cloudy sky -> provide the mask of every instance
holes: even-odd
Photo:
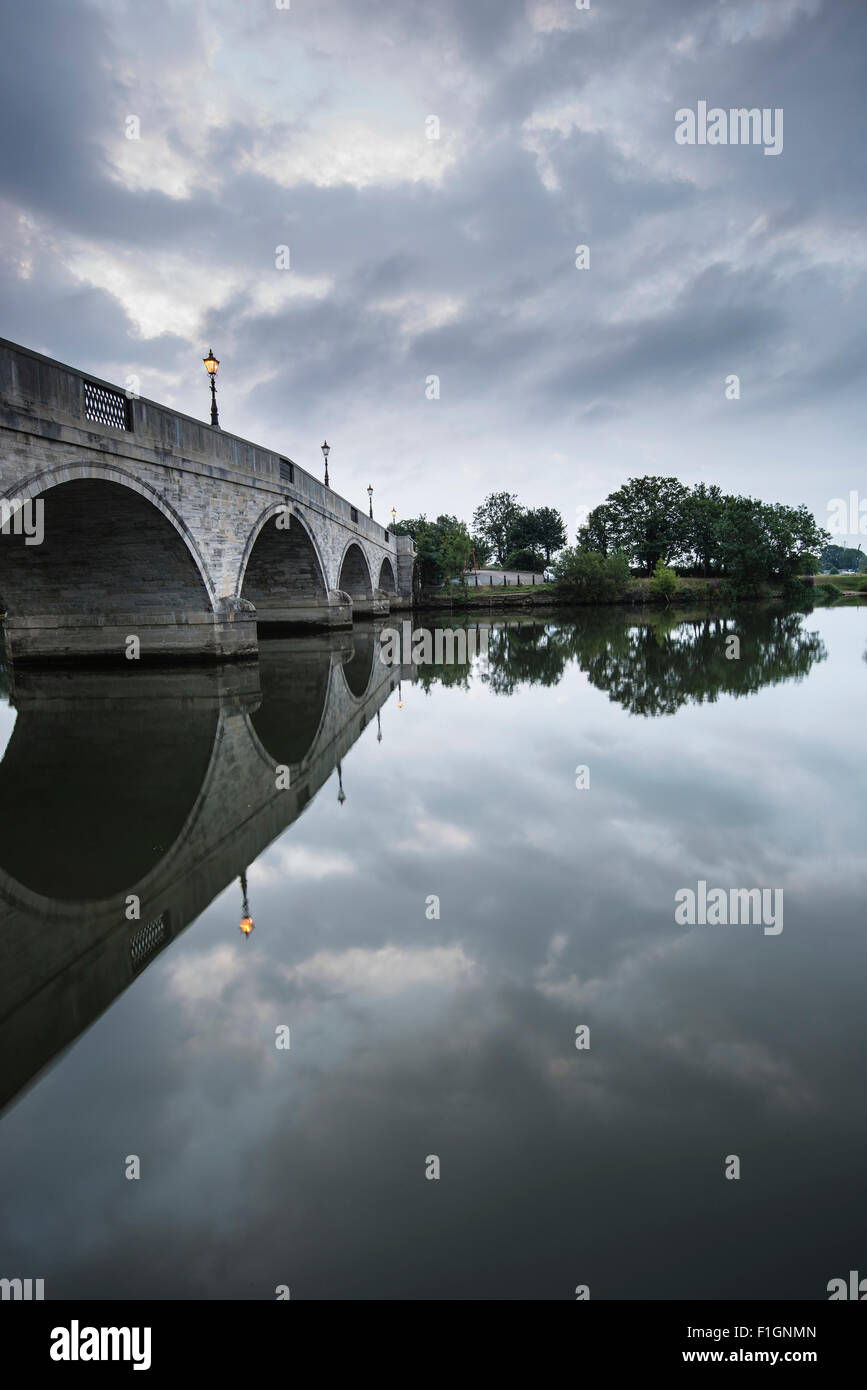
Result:
[[[454,512],[467,518],[487,491],[509,488],[527,505],[558,505],[572,534],[577,515],[630,475],[657,471],[812,507],[824,523],[830,498],[867,489],[861,444],[867,250],[864,236],[867,7],[847,0],[591,0],[587,11],[566,0],[187,0],[1,0],[0,334],[119,383],[138,375],[142,394],[207,419],[209,398],[201,357],[212,343],[219,358],[222,426],[320,470],[319,442],[330,439],[332,485],[357,501],[372,481],[378,515]],[[675,111],[707,104],[784,109],[784,149],[774,158],[758,147],[676,144]],[[727,375],[740,376],[740,400],[725,398]],[[590,246],[590,269],[576,269],[577,245]],[[430,376],[440,378],[439,400],[425,391]]]

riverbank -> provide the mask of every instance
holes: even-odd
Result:
[[[736,601],[721,588],[719,580],[695,578],[679,579],[677,590],[668,601],[651,593],[649,577],[631,580],[616,599],[609,600],[583,600],[555,583],[509,587],[499,586],[493,588],[452,586],[449,590],[422,594],[414,606],[419,611],[498,611],[518,609],[543,609],[616,607],[661,609],[667,607],[701,606],[718,608],[722,604],[728,606]],[[867,601],[867,580],[860,588],[861,576],[815,576],[812,585],[805,582],[804,599],[819,607],[834,604],[856,604]],[[784,592],[769,587],[764,593],[755,595],[750,601],[773,601],[785,598]]]

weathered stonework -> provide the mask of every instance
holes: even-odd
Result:
[[[414,549],[410,538],[396,537],[288,459],[142,398],[127,399],[117,388],[0,339],[0,502],[43,503],[45,537],[41,545],[27,545],[23,535],[0,534],[0,598],[5,606],[7,651],[12,660],[125,656],[129,637],[138,637],[141,658],[254,656],[257,621],[334,628],[411,603]]]

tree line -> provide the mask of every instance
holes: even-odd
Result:
[[[474,567],[483,568],[491,561],[504,568],[541,571],[558,555],[554,571],[564,586],[600,590],[593,597],[609,596],[607,591],[619,589],[634,570],[657,577],[657,585],[669,582],[661,572],[669,566],[681,574],[722,580],[744,592],[772,582],[788,587],[801,575],[815,572],[826,559],[833,560],[837,550],[847,559],[851,553],[828,545],[830,534],[818,526],[810,510],[723,492],[717,484],[684,485],[677,478],[651,475],[631,478],[589,513],[573,547],[566,549],[567,535],[562,515],[554,507],[525,508],[514,493],[493,492],[473,511],[472,530],[454,515],[442,514],[431,522],[424,515],[394,524],[394,532],[412,536],[417,549],[420,584],[433,587]]]
[[[485,568],[491,561],[504,568],[541,572],[568,540],[563,517],[552,507],[526,508],[520,504],[516,494],[499,492],[490,494],[473,512],[473,530],[453,515],[443,514],[430,521],[424,514],[394,523],[393,533],[411,536],[416,546],[419,579],[423,587],[434,587],[473,568]]]
[[[823,549],[820,556],[821,573],[832,574],[843,572],[867,572],[867,558],[861,550],[860,544],[857,548],[843,547],[836,544],[829,544]]]
[[[746,588],[776,581],[786,586],[802,575],[816,571],[823,546],[831,539],[828,532],[819,527],[807,506],[793,507],[745,496],[724,494],[718,485],[701,483],[689,488],[674,477],[648,476],[630,479],[590,513],[585,524],[579,529],[576,548],[560,557],[560,568],[567,571],[577,552],[606,558],[620,556],[649,576],[661,566],[671,566],[682,574],[724,579],[735,587]]]

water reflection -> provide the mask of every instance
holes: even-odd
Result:
[[[179,673],[178,684],[117,691],[107,677],[32,673],[14,691],[20,726],[17,796],[31,749],[48,822],[87,812],[96,843],[67,823],[103,899],[67,864],[62,874],[12,835],[15,875],[0,843],[3,1087],[10,1096],[117,998],[116,1004],[2,1117],[0,1241],[14,1267],[48,1277],[49,1296],[267,1298],[285,1281],[295,1297],[567,1297],[584,1281],[595,1297],[823,1297],[826,1280],[856,1266],[867,1230],[857,1203],[867,1146],[861,1067],[864,872],[858,813],[867,789],[858,749],[865,628],[861,613],[739,613],[740,661],[726,659],[724,622],[608,613],[495,627],[488,668],[389,669],[376,660],[375,630],[332,642],[269,645],[258,666],[221,673]],[[127,816],[143,815],[144,837],[58,784],[39,748],[41,712],[70,737],[62,774],[95,786],[75,723],[92,730],[99,757],[141,758],[141,727],[164,743],[165,808],[120,789]],[[784,934],[677,929],[673,893],[701,878],[727,884],[781,884],[787,893]],[[139,922],[120,921],[124,899],[100,861],[123,843],[143,901]],[[213,743],[198,792],[183,769],[185,719]],[[124,1153],[143,1153],[147,1180],[135,1194],[118,1177]],[[281,758],[291,762],[291,788],[277,794],[273,775]],[[741,1154],[744,1181],[723,1180],[727,1153]],[[575,790],[575,762],[592,765],[592,792]],[[442,1157],[442,1182],[423,1180],[425,1155]],[[274,1027],[291,1024],[292,1050],[275,1051]],[[590,1028],[591,1049],[575,1050],[576,1024]],[[176,706],[178,737],[158,700]],[[248,915],[256,929],[242,942],[237,925]]]
[[[483,678],[495,694],[510,696],[523,686],[556,687],[571,662],[587,674],[592,684],[631,713],[647,716],[670,715],[686,704],[712,702],[722,694],[745,696],[778,682],[802,679],[827,654],[818,633],[805,631],[802,613],[744,608],[734,617],[683,615],[672,609],[633,616],[615,608],[582,611],[569,623],[521,619],[493,626],[489,634],[487,668]],[[420,680],[426,689],[437,683],[468,687],[473,663],[420,669]],[[734,635],[738,640],[737,657],[726,640]]]
[[[0,768],[0,804],[4,810],[0,863],[0,1106],[100,1013],[234,878],[243,877],[267,845],[298,817],[405,673],[373,661],[377,631],[372,623],[362,633],[267,642],[258,663],[181,670],[27,669],[15,672],[11,696],[18,716]]]

